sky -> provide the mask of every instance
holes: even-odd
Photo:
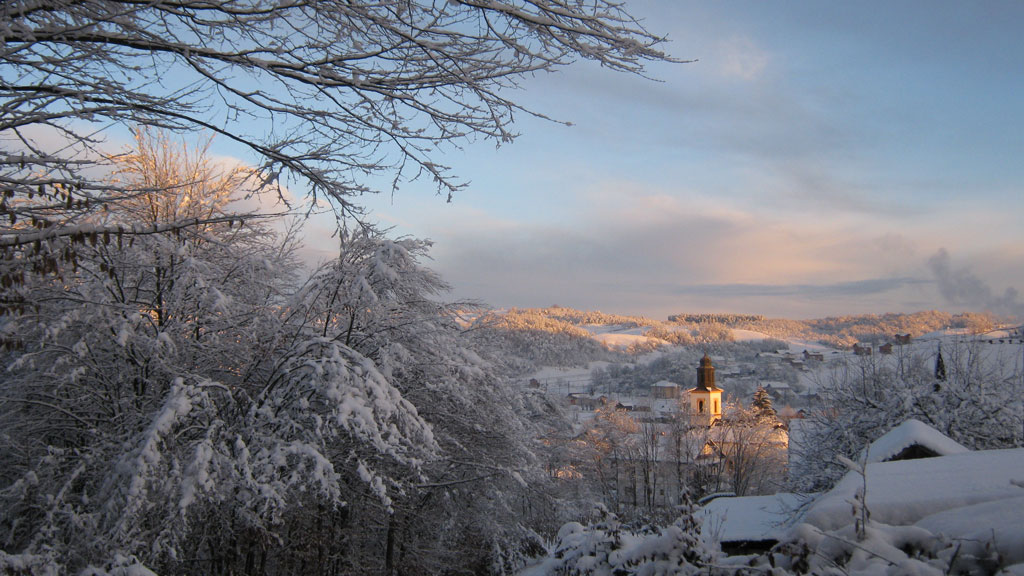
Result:
[[[557,73],[525,79],[517,99],[538,112],[572,123],[572,127],[520,115],[517,141],[500,147],[483,140],[437,158],[471,184],[448,204],[427,181],[406,185],[396,194],[363,199],[377,221],[401,234],[434,240],[430,265],[453,286],[452,298],[474,298],[499,308],[559,305],[660,318],[678,312],[732,312],[796,318],[936,309],[1022,315],[1024,305],[1015,290],[1024,290],[1024,45],[1020,40],[1024,2],[686,2],[627,1],[627,6],[651,32],[668,36],[667,52],[692,64],[656,64],[647,70],[656,80],[621,74],[582,61]]]

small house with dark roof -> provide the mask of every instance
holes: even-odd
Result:
[[[679,397],[679,385],[675,383],[665,380],[657,382],[651,386],[651,397],[659,399],[671,399]]]
[[[932,427],[915,419],[909,419],[877,439],[867,447],[867,454],[862,453],[858,460],[869,462],[885,462],[945,456],[969,451],[969,449],[951,439]]]
[[[862,344],[858,343],[853,345],[853,351],[855,355],[860,356],[868,356],[872,355],[872,348],[871,344]]]
[[[704,505],[699,513],[702,517],[701,531],[705,538],[718,540],[724,552],[734,555],[766,552],[781,539],[797,517],[796,512],[807,503],[808,497],[789,493],[779,493],[772,495],[765,495],[737,497],[731,495],[712,499]]]
[[[809,352],[808,350],[804,350],[803,353],[804,360],[812,360],[820,362],[824,362],[824,354],[820,352]]]

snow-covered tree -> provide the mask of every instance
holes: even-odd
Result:
[[[945,381],[947,377],[945,365],[940,346],[938,351],[936,355],[935,364],[935,379],[939,381]]]
[[[740,496],[748,495],[776,493],[786,477],[786,454],[789,435],[772,413],[769,417],[756,408],[745,408],[737,403],[730,403],[724,410],[725,417],[710,433],[712,443],[723,464],[717,468],[719,474],[717,490],[729,490]]]
[[[585,431],[581,438],[582,442],[579,446],[581,460],[588,464],[583,476],[596,479],[604,504],[613,513],[620,513],[626,505],[634,507],[639,503],[639,486],[633,462],[637,453],[639,440],[636,436],[640,429],[638,423],[625,411],[616,409],[611,405],[607,405],[598,410],[591,424]]]
[[[1019,446],[1022,421],[1019,397],[1019,372],[1014,372],[1016,357],[1008,360],[985,354],[978,340],[968,340],[944,348],[946,380],[936,380],[935,371],[939,356],[923,352],[909,355],[898,367],[904,377],[876,357],[855,357],[836,362],[823,374],[818,386],[822,404],[811,409],[791,447],[794,467],[791,473],[795,488],[814,491],[830,487],[845,470],[837,457],[855,458],[863,447],[890,429],[910,418],[921,420],[958,442],[973,449],[991,449]]]
[[[90,566],[100,571],[142,564],[169,573],[292,572],[375,572],[421,564],[426,571],[485,563],[500,549],[507,558],[529,541],[531,518],[522,508],[525,491],[539,475],[518,413],[523,407],[494,374],[493,363],[476,353],[456,321],[459,308],[439,302],[446,285],[420,262],[430,244],[412,239],[393,240],[368,226],[341,233],[339,256],[297,288],[288,242],[256,222],[239,223],[229,209],[245,181],[220,172],[201,155],[174,151],[171,142],[141,134],[136,152],[122,156],[118,179],[155,182],[150,193],[112,207],[102,218],[159,223],[193,213],[221,214],[237,221],[123,238],[98,236],[78,246],[73,269],[25,280],[36,300],[32,312],[3,319],[6,372],[0,384],[0,524],[5,557],[73,573]]]
[[[437,298],[448,287],[435,273],[420,265],[430,243],[409,238],[393,240],[378,230],[362,227],[342,232],[340,257],[317,271],[288,307],[302,338],[353,351],[382,375],[404,401],[416,407],[415,418],[428,426],[430,451],[414,468],[394,460],[378,468],[367,457],[363,464],[383,481],[387,505],[368,501],[351,506],[345,544],[335,543],[352,554],[384,544],[384,552],[376,559],[388,570],[442,571],[448,566],[485,562],[496,548],[513,551],[528,534],[523,506],[526,487],[539,476],[540,467],[525,443],[533,433],[524,429],[521,401],[495,373],[493,362],[474,351],[474,342],[465,335],[457,322],[466,305],[442,304]]]
[[[6,353],[0,416],[4,430],[3,521],[5,549],[48,557],[48,561],[70,570],[145,554],[147,561],[173,559],[181,550],[200,501],[217,504],[235,489],[235,498],[252,498],[248,511],[264,506],[261,520],[271,517],[280,501],[252,466],[268,466],[269,453],[249,457],[252,438],[238,426],[247,416],[244,390],[249,369],[265,350],[258,337],[274,317],[286,276],[293,270],[288,247],[257,223],[227,225],[227,205],[243,192],[240,180],[212,165],[202,154],[169,152],[170,142],[140,134],[137,150],[120,158],[118,179],[133,183],[151,181],[159,184],[83,222],[83,226],[112,227],[130,221],[151,226],[155,233],[128,237],[94,232],[68,246],[67,267],[49,275],[27,275],[19,290],[31,299],[31,311],[6,318],[0,327],[6,339],[22,343]],[[169,215],[215,214],[214,220],[176,233],[159,232]],[[300,474],[303,483],[326,489],[323,479]],[[315,458],[303,462],[316,468]]]
[[[769,419],[774,419],[776,416],[776,412],[772,405],[772,400],[766,389],[759,385],[755,391],[751,406],[760,418]]]

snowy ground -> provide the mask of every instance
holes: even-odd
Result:
[[[583,325],[582,328],[592,333],[594,339],[606,346],[616,348],[627,348],[632,345],[645,344],[662,341],[644,336],[646,331],[646,327],[624,327],[620,325]]]
[[[734,340],[738,342],[759,341],[771,338],[763,333],[754,331],[738,329],[732,329],[731,332]]]

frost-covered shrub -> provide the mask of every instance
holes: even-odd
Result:
[[[621,525],[617,517],[601,505],[595,509],[596,520],[586,527],[576,522],[566,523],[559,531],[546,556],[520,574],[524,576],[615,576],[666,574],[707,574],[721,554],[717,547],[702,540],[700,536],[700,519],[694,512],[695,508],[688,504],[680,507],[678,520],[663,528],[650,527],[637,530],[628,530]]]

